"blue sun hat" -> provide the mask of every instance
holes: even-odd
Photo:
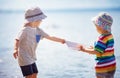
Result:
[[[109,32],[111,32],[111,28],[113,21],[112,17],[107,13],[103,12],[99,14],[92,19],[93,23],[96,25]]]
[[[28,9],[25,13],[25,20],[28,22],[40,21],[46,18],[47,16],[43,13],[39,7],[36,7]]]

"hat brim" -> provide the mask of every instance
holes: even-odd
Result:
[[[28,23],[31,22],[40,21],[46,18],[47,16],[43,14],[42,15],[36,16],[29,18],[28,18],[24,20]]]
[[[96,25],[98,25],[96,21],[98,20],[98,16],[96,16],[92,18],[92,22]]]

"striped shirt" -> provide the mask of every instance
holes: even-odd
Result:
[[[106,34],[104,34],[100,35],[97,41],[94,46],[95,51],[99,52],[100,54],[95,55],[97,56],[96,61],[96,65],[95,70],[96,68],[96,73],[102,73],[112,71],[116,69],[116,63],[114,53],[114,40],[112,34],[111,33],[109,34],[104,35]]]

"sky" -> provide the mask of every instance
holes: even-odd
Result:
[[[42,8],[43,9],[48,9],[46,10],[53,9],[73,9],[80,8],[78,9],[83,8],[120,8],[120,0],[0,0],[0,11],[1,9],[4,10],[21,10],[34,6],[38,6]]]

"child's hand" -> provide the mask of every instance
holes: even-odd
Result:
[[[79,49],[79,51],[83,51],[84,52],[85,51],[85,47],[83,45],[79,45],[77,46]]]
[[[91,49],[95,48],[92,46],[87,47],[90,49]]]
[[[65,42],[65,40],[63,38],[61,42],[63,45]]]
[[[16,51],[13,53],[14,58],[17,59],[18,55],[18,51],[14,50]]]

